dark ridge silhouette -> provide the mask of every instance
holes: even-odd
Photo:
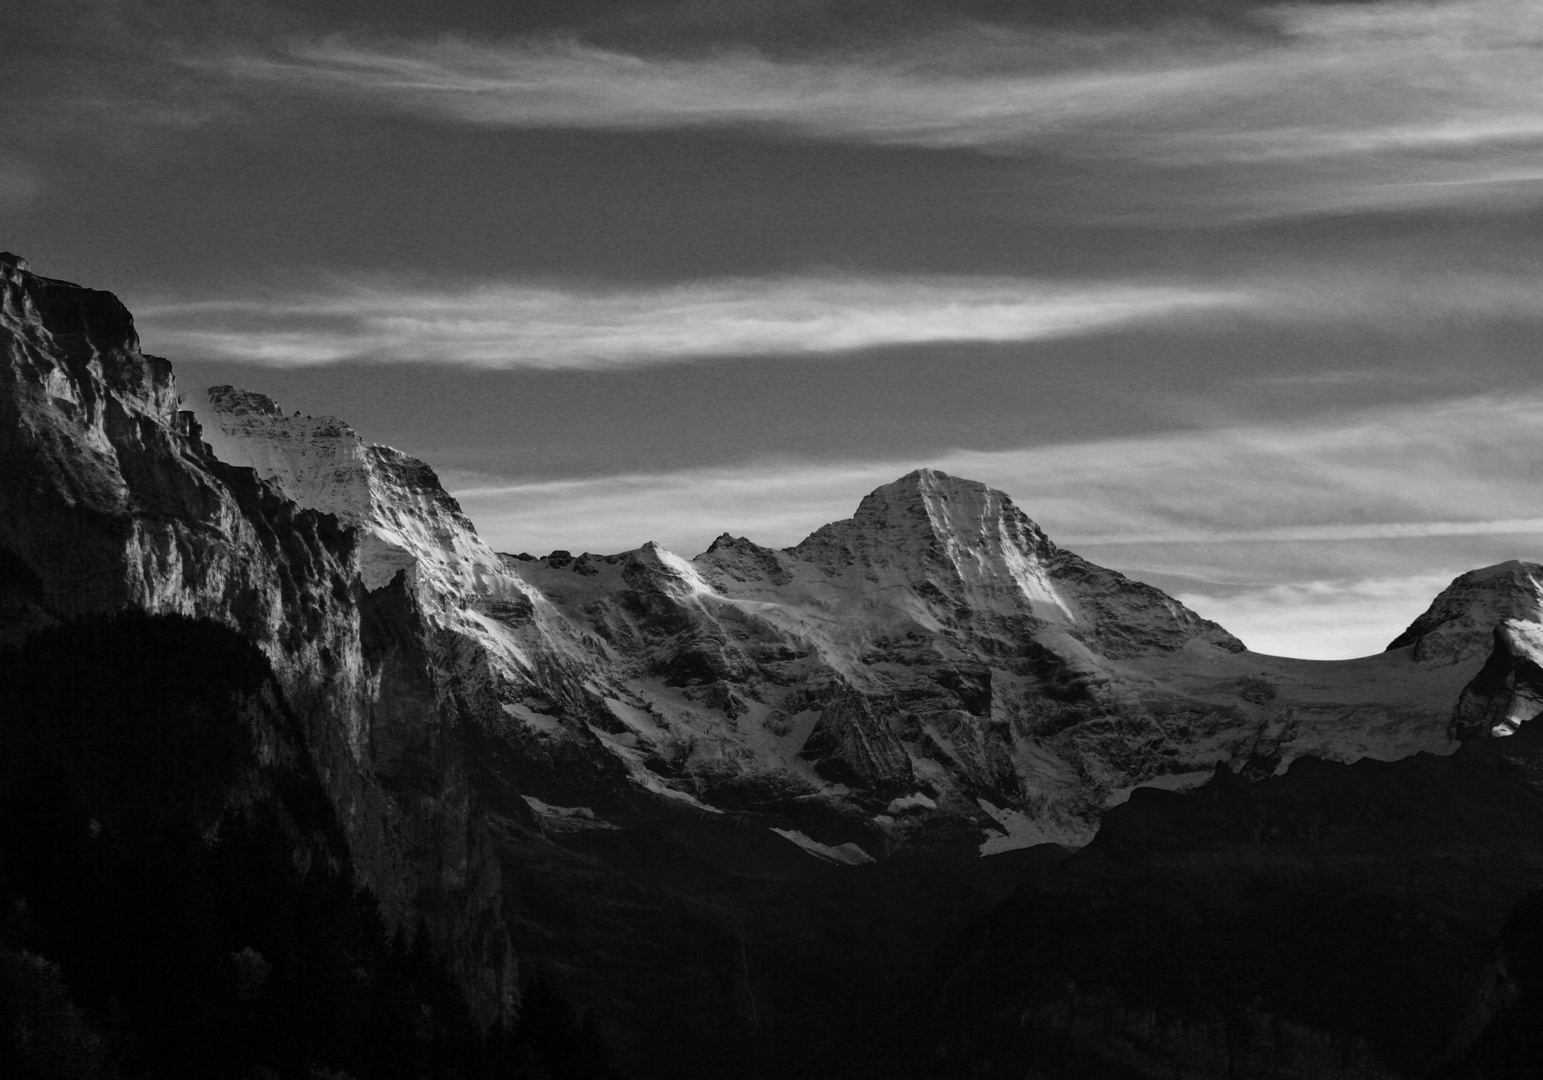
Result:
[[[7,713],[0,734],[0,1073],[10,1078],[221,1077],[605,1077],[608,1073],[596,1021],[579,1019],[549,988],[537,988],[523,1021],[512,1030],[478,1031],[424,928],[389,935],[374,896],[356,888],[348,849],[293,716],[282,701],[265,658],[242,637],[208,622],[129,612],[106,622],[69,624],[36,634],[22,648],[0,653],[0,687]]]

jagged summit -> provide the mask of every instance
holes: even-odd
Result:
[[[388,488],[412,492],[415,499],[433,504],[437,513],[452,519],[456,528],[475,535],[475,528],[429,464],[391,447],[366,443],[348,422],[334,415],[309,416],[298,411],[287,414],[278,402],[264,394],[227,385],[216,385],[182,395],[180,407],[207,424],[203,434],[221,460],[254,468],[265,477],[281,483],[290,497],[303,506],[339,515],[347,523],[357,525],[368,520]]]
[[[170,365],[160,358],[141,356],[132,316],[114,294],[31,273],[27,260],[8,252],[0,261],[0,321],[20,345],[44,352],[71,368],[97,360],[101,374],[114,388],[137,392],[146,386],[157,387],[170,382]]]
[[[1543,564],[1518,560],[1511,560],[1462,574],[1453,581],[1411,625],[1388,645],[1388,651],[1410,646],[1415,660],[1432,663],[1455,663],[1486,656],[1494,646],[1493,629],[1506,620],[1538,621],[1543,618]]]
[[[336,417],[287,416],[277,402],[265,395],[225,384],[185,393],[180,400],[181,408],[195,415],[203,429],[203,437],[222,461],[253,468],[262,476],[278,483],[298,505],[338,515],[344,522],[357,525],[370,517],[371,505],[367,448],[351,427]]]
[[[488,622],[473,608],[490,603],[529,606],[534,599],[521,581],[507,573],[428,464],[388,447],[366,444],[349,424],[334,416],[314,417],[285,411],[268,396],[222,384],[184,395],[180,404],[197,418],[205,441],[222,461],[251,468],[300,506],[331,514],[360,532],[360,575],[367,590],[380,589],[402,572],[429,620],[478,642],[506,673],[522,669],[529,661],[524,649],[499,625]]]
[[[1122,656],[1147,650],[1172,651],[1196,639],[1235,652],[1245,648],[1235,637],[1156,589],[1063,551],[1002,491],[933,469],[918,469],[866,495],[852,518],[822,527],[785,555],[814,565],[843,586],[942,627],[960,623],[962,633],[984,632],[1010,637],[1023,618],[1038,629],[1052,628],[1104,656]]]
[[[1026,577],[1035,577],[1032,566],[1054,555],[1056,550],[1037,525],[1019,510],[1005,494],[979,482],[958,478],[934,469],[919,469],[877,489],[863,498],[852,518],[826,525],[789,550],[789,554],[833,569],[863,562],[877,566],[894,565],[898,561],[918,562],[971,578],[996,571],[1026,585]],[[1057,607],[1055,599],[1043,597]]]
[[[853,543],[860,537],[872,542],[932,550],[937,541],[949,546],[998,549],[1007,544],[1038,558],[1049,558],[1056,550],[1039,527],[1018,509],[1006,494],[977,481],[956,477],[936,469],[926,468],[914,471],[874,490],[862,500],[851,519],[824,527],[797,547],[817,546],[829,539]]]
[[[1513,577],[1518,574],[1523,574],[1536,577],[1542,568],[1539,564],[1517,559],[1512,559],[1485,567],[1466,572],[1461,577],[1475,581],[1487,580],[1499,577]]]
[[[188,402],[196,404],[207,402],[210,406],[230,416],[248,415],[281,418],[287,414],[275,399],[259,392],[243,389],[227,384],[221,384],[188,393],[185,398]],[[321,418],[345,427],[349,426],[339,418],[329,416]],[[297,410],[293,416],[302,415]]]

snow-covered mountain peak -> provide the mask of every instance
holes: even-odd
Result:
[[[359,527],[370,519],[372,507],[367,447],[350,425],[333,416],[313,417],[296,413],[289,415],[269,396],[223,384],[183,394],[180,407],[193,414],[202,427],[202,437],[223,462],[253,468],[258,474],[278,484],[288,497],[303,507],[337,515],[345,523]]]
[[[230,464],[251,468],[302,507],[336,515],[341,522],[360,530],[360,575],[367,590],[381,589],[403,572],[429,619],[478,641],[511,670],[527,665],[523,650],[477,609],[513,600],[526,606],[540,601],[537,593],[504,567],[427,464],[389,447],[367,445],[350,425],[335,417],[288,414],[266,395],[218,385],[183,396],[182,408],[193,413],[216,457]]]
[[[186,396],[191,400],[200,402],[206,400],[226,414],[233,416],[249,414],[267,417],[280,418],[284,416],[284,411],[274,399],[259,392],[246,390],[229,385],[216,385],[192,392]]]
[[[1543,564],[1518,560],[1511,560],[1462,574],[1437,596],[1428,609],[1387,646],[1389,650],[1412,646],[1412,656],[1420,662],[1452,664],[1484,656],[1493,648],[1493,628],[1508,620],[1543,621]]]
[[[1013,546],[1026,556],[1045,559],[1056,551],[1040,529],[1017,508],[1008,496],[977,481],[960,478],[934,469],[919,469],[873,491],[864,498],[846,528],[841,530],[845,535],[860,534],[893,546],[897,541],[933,553],[940,541],[945,549],[999,550],[1005,545]]]
[[[976,576],[984,564],[1035,563],[1054,555],[1056,549],[1037,526],[1003,493],[978,482],[954,477],[936,470],[922,468],[875,490],[862,500],[853,518],[824,526],[788,553],[834,570],[857,561],[883,565],[910,564],[913,569],[951,569],[966,577]]]
[[[657,582],[661,579],[669,583],[670,591],[680,597],[713,592],[711,585],[703,579],[696,566],[690,561],[664,548],[655,541],[648,541],[633,554],[635,562],[653,573]]]

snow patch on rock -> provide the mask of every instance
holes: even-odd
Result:
[[[886,809],[889,814],[901,814],[908,810],[917,809],[935,810],[938,806],[935,801],[924,793],[919,792],[909,795],[897,797],[891,800]]]
[[[826,845],[814,840],[798,830],[778,828],[772,828],[770,831],[788,840],[812,855],[825,861],[848,865],[858,865],[875,862],[874,858],[857,844],[849,842],[834,846]]]
[[[619,826],[598,817],[592,809],[587,807],[567,807],[552,805],[530,795],[521,795],[522,798],[536,815],[543,820],[543,825],[549,828],[557,824],[559,831],[569,831],[587,829],[610,830],[618,830]]]
[[[984,798],[977,798],[976,802],[996,823],[1000,831],[988,831],[987,836],[978,846],[980,856],[986,856],[1047,843],[1055,843],[1070,847],[1079,847],[1086,842],[1082,835],[1082,830],[1059,827],[1043,816],[1033,816],[1018,808],[999,807]]]

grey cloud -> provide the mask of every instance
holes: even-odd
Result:
[[[1247,306],[1250,298],[1227,288],[1195,287],[1176,282],[1053,282],[963,276],[808,277],[723,280],[644,290],[590,291],[490,282],[450,292],[393,282],[343,285],[265,301],[205,301],[140,306],[142,335],[162,351],[280,366],[303,366],[353,360],[443,363],[489,368],[604,368],[725,356],[832,353],[888,345],[949,341],[1030,341],[1086,333],[1115,326],[1190,316],[1214,309]]]
[[[1400,207],[1471,205],[1534,197],[1543,137],[1543,52],[1528,43],[1543,35],[1543,10],[1525,0],[1438,1],[1263,8],[1275,35],[1222,32],[1213,25],[1180,23],[1145,29],[1053,30],[971,23],[919,39],[853,50],[775,56],[745,48],[679,55],[631,53],[564,38],[358,42],[340,38],[299,42],[280,55],[229,54],[206,61],[245,81],[352,98],[375,105],[479,126],[641,130],[714,127],[759,128],[800,137],[978,151],[1011,156],[1029,150],[1157,170],[1204,170],[1209,182],[1198,186],[1214,212],[1242,217]]]
[[[1543,320],[1543,271],[1519,264],[1504,273],[1346,265],[1324,268],[1302,266],[1214,281],[1196,279],[1066,280],[953,275],[832,275],[716,279],[655,288],[580,289],[513,281],[480,281],[447,286],[388,279],[307,282],[299,291],[255,300],[188,299],[138,305],[142,334],[157,348],[168,353],[282,367],[300,367],[352,361],[432,363],[491,369],[606,369],[727,357],[832,354],[889,346],[949,342],[1031,342],[1098,333],[1136,325],[1251,323],[1296,326],[1358,323],[1395,335],[1466,318]]]

